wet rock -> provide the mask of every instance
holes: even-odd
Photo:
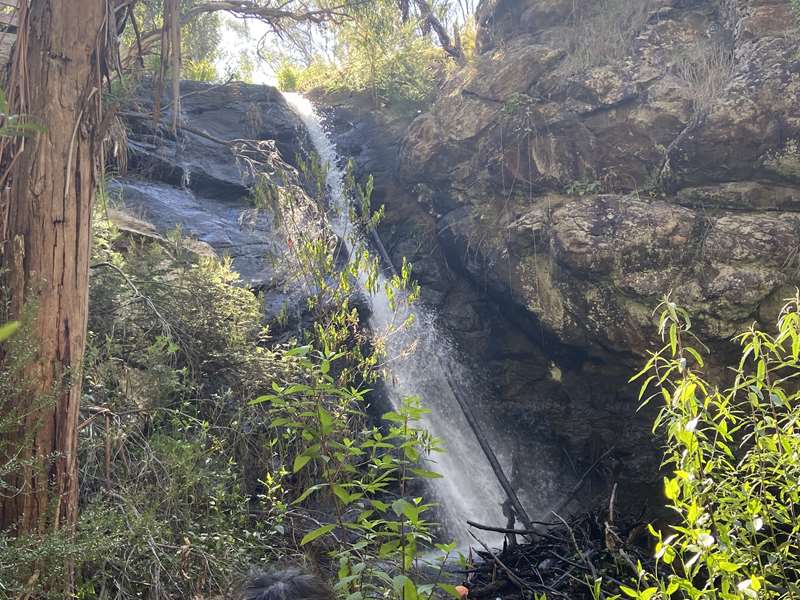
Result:
[[[181,243],[197,254],[230,259],[232,267],[241,277],[241,283],[264,295],[266,318],[296,325],[305,319],[305,294],[291,270],[291,234],[281,217],[279,206],[256,208],[249,197],[253,174],[225,141],[246,140],[265,145],[273,156],[290,163],[306,154],[306,134],[301,122],[275,88],[237,83],[219,86],[196,82],[181,82],[182,124],[186,129],[177,140],[169,131],[138,115],[152,113],[153,101],[149,90],[141,91],[136,105],[129,115],[131,161],[129,174],[114,181],[112,188],[120,200],[112,213],[112,219],[122,231],[130,235],[161,240],[176,232],[180,234]],[[323,235],[325,220],[309,197],[299,197],[294,200],[293,227],[303,228],[306,233]],[[273,184],[281,184],[285,175],[277,168],[271,174]],[[167,121],[171,114],[165,96],[163,116]]]
[[[296,164],[296,158],[305,156],[305,131],[300,120],[289,107],[278,90],[270,86],[233,83],[222,86],[184,80],[181,84],[181,122],[193,131],[182,130],[177,139],[168,129],[155,126],[151,118],[127,118],[130,127],[129,142],[132,166],[136,171],[173,185],[183,186],[205,194],[218,193],[232,197],[248,195],[249,171],[247,164],[235,155],[232,149],[195,132],[203,133],[217,140],[229,141],[238,140],[272,141],[282,159],[291,164]],[[152,114],[154,102],[151,88],[146,86],[139,91],[135,107],[138,113],[146,116]],[[172,111],[170,98],[166,94],[162,100],[162,119],[171,123]]]

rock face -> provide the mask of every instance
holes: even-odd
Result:
[[[543,461],[569,474],[555,484],[561,494],[600,455],[611,452],[582,498],[607,492],[611,481],[620,481],[630,498],[657,480],[659,446],[650,433],[652,413],[636,413],[636,392],[626,381],[654,342],[653,310],[667,291],[693,314],[699,334],[724,356],[729,337],[755,321],[771,322],[784,297],[800,282],[800,60],[798,23],[787,0],[484,0],[478,8],[479,54],[447,82],[435,105],[408,126],[353,98],[328,98],[341,149],[352,154],[364,172],[375,172],[377,201],[387,204],[387,218],[381,233],[395,260],[409,256],[424,287],[423,298],[433,306],[495,395],[486,402],[486,418],[521,441],[513,466],[528,497],[546,493],[547,482],[535,480]],[[540,451],[543,439],[552,452]]]
[[[263,142],[276,149],[284,160],[294,165],[296,157],[304,156],[305,131],[300,120],[291,110],[277,89],[269,86],[233,83],[222,86],[184,80],[181,84],[181,117],[185,127],[178,140],[165,127],[153,128],[152,117],[154,103],[152,91],[147,86],[137,95],[136,106],[139,118],[131,117],[127,119],[131,132],[128,143],[133,170],[170,184],[185,187],[207,195],[217,192],[228,197],[243,196],[249,193],[246,165],[218,141],[251,140]],[[165,94],[162,103],[162,120],[170,122],[172,115],[170,98]]]
[[[287,310],[289,318],[302,311],[304,295],[285,266],[290,263],[286,228],[275,205],[257,208],[250,196],[254,165],[247,161],[284,160],[289,164],[304,154],[305,130],[278,90],[267,86],[232,84],[221,86],[186,81],[181,83],[182,105],[181,120],[183,129],[178,139],[165,127],[156,127],[151,119],[153,103],[151,90],[145,89],[139,94],[136,110],[128,112],[129,173],[112,184],[120,199],[119,209],[112,211],[112,217],[121,230],[139,236],[162,236],[179,229],[192,251],[230,258],[244,285],[264,292],[268,320]],[[296,226],[321,234],[325,221],[316,206],[309,198],[297,196],[294,215]],[[282,169],[270,169],[272,183],[281,185]],[[163,120],[170,120],[169,98],[164,97]],[[227,143],[235,140],[246,141],[245,145]]]
[[[613,0],[579,3],[575,13],[572,0],[482,2],[479,10],[481,55],[451,80],[433,110],[414,121],[403,144],[401,166],[405,179],[431,187],[432,205],[461,245],[477,247],[483,261],[497,266],[488,284],[511,295],[562,341],[640,355],[651,335],[650,314],[659,297],[672,288],[676,299],[699,317],[704,335],[723,340],[772,309],[798,279],[793,251],[800,243],[800,64],[797,21],[787,0]]]

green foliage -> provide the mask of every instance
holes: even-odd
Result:
[[[797,386],[800,366],[800,292],[781,311],[775,335],[758,330],[755,326],[736,338],[741,347],[741,358],[732,366],[732,383],[724,389],[705,378],[703,353],[694,346],[689,315],[668,298],[660,306],[659,330],[666,346],[653,354],[637,378],[643,378],[642,397],[652,385],[657,390],[646,402],[658,397],[665,403],[654,425],[665,433],[667,444],[665,463],[673,472],[664,480],[665,494],[680,521],[669,536],[653,531],[658,539],[656,556],[662,565],[659,573],[642,573],[636,588],[622,588],[623,593],[633,598],[796,598],[800,593],[800,522],[796,511],[800,503],[800,437],[797,430],[800,417],[800,393]]]
[[[6,323],[0,326],[0,342],[3,342],[10,338],[19,328],[19,321],[13,321],[12,322]]]
[[[407,399],[398,410],[384,414],[385,427],[366,427],[364,390],[340,387],[331,373],[345,354],[314,351],[309,347],[299,347],[287,353],[298,358],[303,372],[315,374],[311,382],[274,387],[273,393],[254,399],[253,404],[269,404],[275,436],[271,444],[279,456],[294,457],[291,461],[281,461],[281,469],[270,474],[270,480],[281,486],[291,478],[295,492],[288,497],[291,506],[312,513],[331,514],[331,521],[321,521],[301,538],[300,545],[321,545],[338,565],[338,591],[352,599],[371,597],[388,589],[395,589],[398,574],[402,575],[405,598],[414,597],[410,592],[429,593],[416,586],[408,575],[422,550],[433,546],[434,525],[425,517],[431,506],[410,492],[416,479],[440,476],[419,466],[420,458],[438,450],[438,442],[416,424],[425,412],[417,399]],[[447,553],[453,549],[442,547]]]
[[[581,197],[600,194],[605,190],[602,182],[594,180],[582,180],[580,181],[573,181],[566,186],[564,190],[567,195]]]
[[[0,535],[0,579],[10,594],[24,589],[36,597],[46,597],[48,577],[31,580],[30,560],[35,559],[57,580],[68,558],[77,563],[80,598],[192,597],[224,593],[251,565],[297,555],[284,536],[286,532],[265,487],[259,482],[271,461],[262,412],[247,407],[247,400],[270,389],[270,384],[299,376],[296,365],[282,359],[280,348],[265,348],[267,333],[262,324],[262,304],[256,296],[241,286],[228,264],[193,254],[178,234],[162,242],[123,237],[102,218],[95,226],[89,345],[87,350],[80,440],[81,520],[74,540],[59,534],[15,540]],[[5,345],[25,351],[13,364],[25,365],[32,350],[23,326]],[[0,395],[18,388],[19,378],[4,374],[0,374]],[[0,477],[11,469],[22,465],[4,465]]]
[[[207,59],[199,60],[186,60],[183,64],[183,77],[190,80],[208,82],[212,82],[216,80],[218,76],[216,67],[212,61]]]
[[[78,595],[82,598],[205,597],[223,595],[250,566],[301,557],[313,547],[339,575],[339,589],[353,598],[400,593],[406,598],[432,594],[433,588],[415,585],[410,569],[423,548],[432,547],[436,530],[414,480],[435,476],[418,462],[438,445],[417,423],[425,410],[413,399],[387,415],[379,428],[367,414],[369,383],[378,379],[385,355],[379,337],[395,332],[399,323],[373,341],[362,331],[360,315],[352,302],[363,280],[371,291],[378,291],[377,263],[362,241],[383,213],[371,209],[372,182],[358,187],[351,173],[347,180],[354,205],[353,257],[344,267],[336,256],[340,243],[320,224],[321,211],[299,186],[299,179],[322,200],[326,170],[317,162],[309,162],[296,174],[258,174],[253,194],[256,205],[281,215],[291,254],[295,282],[308,294],[304,312],[312,322],[296,339],[272,340],[261,299],[242,285],[229,263],[194,252],[192,242],[176,232],[165,239],[121,233],[104,218],[96,218],[80,434],[81,519],[75,538],[59,534],[15,540],[0,533],[0,578],[3,594],[48,598],[49,581],[63,577],[67,559],[76,562]],[[7,399],[20,392],[20,376],[34,352],[23,321],[18,331],[4,343],[7,369],[0,373],[0,397]],[[398,308],[419,295],[407,263],[385,286],[392,305]],[[17,460],[0,467],[0,488],[9,491],[7,475],[27,465]],[[18,426],[20,416],[5,413],[0,428]],[[33,577],[38,566],[46,567],[49,577]]]
[[[302,74],[302,70],[300,68],[285,59],[279,66],[276,71],[276,82],[279,89],[285,92],[297,92],[299,89],[299,85]]]
[[[343,90],[370,93],[377,103],[387,103],[403,110],[417,110],[432,101],[437,80],[444,71],[447,61],[443,51],[434,45],[429,36],[421,35],[416,21],[401,22],[395,2],[380,1],[352,8],[350,18],[342,22],[336,29],[336,50],[334,56],[318,56],[302,65],[282,58],[278,66],[279,87],[283,76],[285,84],[295,83],[294,88],[303,91],[318,87],[331,91]]]
[[[438,442],[418,425],[426,411],[415,397],[407,399],[397,410],[384,414],[381,428],[370,424],[366,386],[377,378],[385,353],[379,338],[395,333],[407,323],[403,318],[386,332],[376,332],[372,345],[359,344],[359,316],[350,303],[362,282],[370,293],[385,293],[394,311],[415,300],[420,290],[411,280],[411,266],[404,262],[400,273],[378,289],[378,261],[369,255],[363,239],[382,217],[382,209],[372,212],[372,179],[359,186],[350,167],[344,183],[354,206],[348,219],[357,225],[349,241],[353,250],[346,265],[338,265],[334,255],[336,244],[311,232],[300,218],[304,195],[288,184],[276,189],[263,177],[253,190],[256,206],[282,206],[287,234],[293,240],[294,256],[308,296],[308,309],[314,317],[314,327],[305,335],[305,344],[285,351],[281,357],[296,366],[298,378],[285,384],[273,383],[270,391],[250,403],[266,409],[273,434],[269,445],[275,458],[265,479],[276,503],[287,515],[301,513],[316,526],[302,532],[300,547],[313,546],[321,550],[337,565],[337,592],[353,600],[375,596],[404,598],[429,597],[434,587],[416,586],[411,573],[423,551],[435,548],[436,525],[426,517],[432,507],[419,496],[420,480],[440,476],[422,466],[425,458],[439,450]],[[326,169],[313,159],[300,164],[299,177],[323,200]],[[447,556],[454,548],[438,546]]]
[[[220,54],[222,19],[217,11],[198,15],[181,26],[182,78],[200,81],[212,81],[218,79],[215,63]],[[159,29],[163,26],[163,0],[142,0],[135,4],[134,13],[141,32],[147,32]],[[125,28],[120,42],[123,47],[135,50],[137,46],[135,34],[131,26]],[[158,54],[145,57],[145,72],[154,73],[158,70],[160,62]],[[182,0],[180,9],[183,14],[202,2],[198,0]]]

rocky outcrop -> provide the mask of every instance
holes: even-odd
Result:
[[[527,498],[558,498],[599,455],[609,454],[581,496],[586,502],[618,480],[622,499],[637,499],[658,487],[659,445],[650,432],[653,412],[636,412],[638,390],[626,382],[654,341],[653,310],[667,291],[691,311],[700,334],[723,356],[731,336],[756,320],[770,322],[784,298],[800,280],[800,80],[797,23],[787,0],[482,0],[478,10],[478,56],[449,79],[433,107],[409,125],[359,98],[326,98],[340,147],[355,158],[363,173],[375,173],[377,202],[388,205],[381,233],[395,261],[408,256],[423,286],[423,298],[438,309],[441,321],[493,392],[483,405],[486,422],[520,441],[513,468]],[[564,475],[555,483],[536,476],[556,470]]]
[[[725,340],[752,321],[769,316],[788,289],[799,281],[796,255],[800,240],[800,69],[797,21],[787,0],[672,0],[584,2],[573,12],[573,0],[496,0],[483,2],[479,10],[481,55],[452,79],[433,108],[413,123],[402,145],[401,169],[405,180],[428,187],[431,208],[440,214],[455,245],[475,251],[481,260],[463,262],[479,278],[493,264],[488,284],[526,307],[550,332],[570,344],[641,354],[651,336],[650,312],[667,290],[699,318],[704,336]]]
[[[292,264],[288,231],[278,205],[260,206],[251,195],[254,172],[265,174],[270,184],[281,186],[292,173],[291,163],[305,155],[306,132],[301,122],[276,88],[236,83],[221,86],[185,81],[181,83],[182,104],[181,131],[177,137],[165,126],[155,124],[152,119],[153,97],[148,86],[141,90],[132,109],[125,112],[128,129],[129,168],[127,175],[114,181],[111,187],[120,202],[110,215],[122,232],[157,239],[177,231],[182,238],[181,244],[197,253],[230,259],[243,284],[264,294],[267,320],[292,320],[303,312],[306,298],[288,265]],[[324,217],[312,200],[296,190],[293,196],[293,226],[302,228],[310,235],[323,235]],[[169,99],[165,97],[162,117],[166,123],[171,117]]]
[[[166,126],[154,127],[152,120],[154,100],[151,86],[144,86],[134,101],[134,110],[126,113],[130,131],[128,145],[133,170],[164,182],[206,194],[218,193],[229,197],[244,196],[249,193],[247,167],[231,150],[218,141],[252,140],[266,144],[265,149],[274,148],[287,163],[295,164],[296,158],[305,156],[305,131],[300,120],[291,110],[278,90],[270,86],[252,85],[237,82],[224,85],[210,85],[202,82],[184,81],[181,85],[181,118],[185,127],[176,138]],[[172,103],[166,93],[162,101],[161,119],[167,124],[172,119]]]

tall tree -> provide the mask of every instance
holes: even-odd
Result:
[[[21,535],[63,529],[74,532],[78,511],[77,441],[81,388],[81,370],[87,326],[89,266],[92,212],[102,155],[102,139],[111,114],[104,115],[102,100],[103,81],[123,63],[115,59],[118,30],[124,27],[137,0],[18,0],[18,39],[13,52],[7,82],[10,114],[25,114],[39,126],[33,136],[0,143],[0,188],[10,185],[5,219],[0,219],[2,270],[9,295],[11,319],[22,317],[25,308],[34,310],[31,332],[36,352],[20,383],[20,393],[13,398],[0,398],[0,418],[18,414],[18,426],[0,433],[0,465],[8,458],[22,467],[4,476],[4,488],[0,494],[0,528]],[[180,22],[220,10],[268,22],[276,30],[286,21],[322,22],[338,14],[335,8],[308,9],[303,2],[262,2],[218,0],[197,5],[179,21],[176,10],[179,0],[166,0],[172,11],[172,72],[179,73]],[[139,36],[138,50],[162,37],[160,31]]]
[[[114,33],[107,0],[21,0],[19,10],[19,36],[13,56],[8,85],[11,111],[27,114],[38,126],[38,132],[5,149],[3,159],[10,172],[10,193],[3,254],[12,317],[20,317],[24,306],[34,307],[32,337],[36,346],[35,358],[26,369],[19,396],[3,400],[2,414],[20,414],[19,425],[1,441],[4,451],[13,448],[23,467],[7,478],[17,493],[0,495],[0,529],[8,529],[19,535],[61,528],[74,529],[78,505],[77,442],[80,390],[80,373],[87,324],[89,264],[92,208],[98,179],[98,161],[101,155],[98,131],[102,126],[102,71],[108,63],[104,50]]]

